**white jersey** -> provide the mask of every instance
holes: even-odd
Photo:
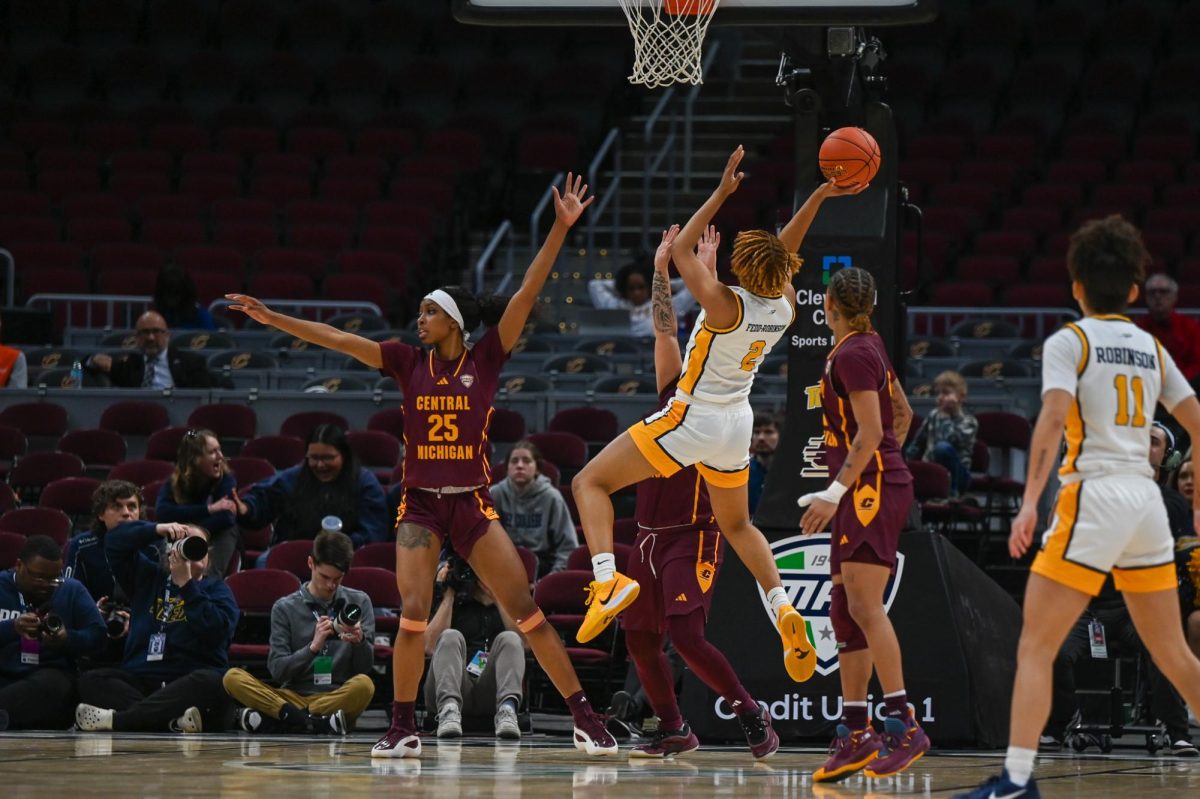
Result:
[[[713,404],[730,404],[747,400],[757,370],[765,357],[794,320],[796,306],[785,296],[771,298],[757,295],[738,287],[730,287],[738,303],[738,318],[734,325],[726,329],[714,329],[706,323],[706,312],[701,312],[692,331],[684,357],[684,372],[678,383],[678,392],[686,402],[696,400]]]
[[[1121,315],[1091,316],[1065,326],[1047,339],[1043,351],[1043,395],[1051,389],[1067,390],[1074,398],[1066,423],[1067,450],[1059,474],[1066,485],[1084,478],[1115,474],[1129,474],[1151,477],[1154,469],[1149,465],[1150,430],[1158,401],[1169,411],[1194,392],[1169,355],[1156,338]]]

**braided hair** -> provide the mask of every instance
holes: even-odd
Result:
[[[481,325],[490,327],[498,324],[511,298],[492,295],[477,295],[461,285],[448,285],[440,288],[454,299],[463,317],[465,328],[463,332],[470,333]]]
[[[835,272],[832,276],[828,289],[830,298],[840,311],[847,317],[849,326],[854,331],[864,333],[871,329],[870,315],[875,306],[876,288],[873,276],[864,269],[856,267],[848,267]]]
[[[798,254],[787,249],[777,237],[763,230],[747,230],[736,234],[730,267],[742,287],[759,296],[778,297],[795,273],[799,271],[802,261]]]

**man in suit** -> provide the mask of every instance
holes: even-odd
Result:
[[[87,365],[90,370],[107,374],[114,386],[130,388],[211,388],[213,384],[204,358],[196,353],[169,347],[170,333],[164,318],[156,311],[147,311],[138,318],[135,329],[137,349],[115,356],[99,353],[90,358]]]

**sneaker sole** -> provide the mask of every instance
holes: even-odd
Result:
[[[422,749],[419,738],[415,747],[397,747],[392,749],[382,750],[373,748],[371,751],[371,758],[387,758],[392,759],[415,758],[420,757]]]
[[[586,618],[577,632],[576,639],[579,643],[585,643],[592,640],[605,630],[619,614],[631,604],[637,597],[640,591],[640,585],[635,581],[631,581],[604,606],[603,613],[594,620]]]
[[[803,683],[812,677],[816,669],[816,657],[811,643],[808,639],[806,627],[803,617],[797,612],[793,611],[780,620],[779,631],[784,644],[784,658],[785,668],[789,676],[794,682]]]
[[[873,778],[879,778],[893,776],[904,772],[915,763],[921,759],[928,750],[927,749],[922,751],[899,768],[893,771],[885,772],[877,772],[869,768],[864,769],[866,776]]]
[[[862,761],[844,766],[837,770],[832,772],[824,772],[823,768],[813,773],[813,782],[837,782],[843,780],[864,769],[870,762],[878,757],[878,753],[876,752]]]
[[[615,744],[610,747],[603,747],[598,745],[584,733],[576,727],[573,732],[574,745],[576,749],[585,753],[591,756],[607,756],[619,754],[619,747]]]
[[[678,751],[668,752],[664,752],[656,754],[646,752],[643,750],[635,749],[631,749],[628,756],[632,759],[669,759],[694,752],[700,750],[700,746],[698,743],[696,746]]]

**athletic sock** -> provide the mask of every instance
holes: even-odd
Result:
[[[515,697],[509,696],[502,700],[497,707],[497,710],[508,704],[514,713],[518,712],[519,708],[519,703]]]
[[[778,620],[780,610],[783,606],[788,604],[788,598],[785,590],[782,586],[778,586],[767,592],[767,599]]]
[[[391,727],[395,729],[401,729],[409,731],[415,731],[416,727],[415,722],[415,702],[411,701],[409,702],[393,702],[393,706]]]
[[[842,720],[851,731],[857,731],[865,729],[869,723],[868,704],[864,701],[860,702],[856,701],[855,702],[845,701]]]
[[[909,716],[909,710],[906,690],[902,688],[898,691],[884,695],[885,712],[885,716],[900,718],[902,720],[907,721]]]
[[[592,561],[595,581],[601,583],[605,583],[613,579],[616,571],[615,566],[615,556],[611,553],[601,553],[592,557]]]
[[[577,726],[580,722],[585,720],[594,713],[591,707],[586,695],[583,690],[580,690],[565,698],[566,703]]]
[[[1036,750],[1010,746],[1007,751],[1005,762],[1005,768],[1011,781],[1019,787],[1025,787],[1031,778],[1036,754]]]

